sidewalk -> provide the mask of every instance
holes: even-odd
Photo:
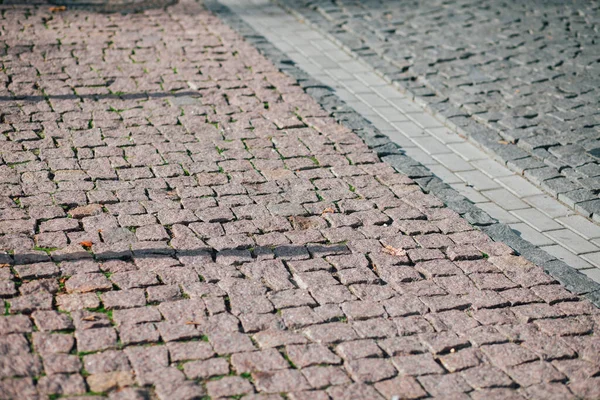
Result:
[[[416,97],[449,126],[466,137],[507,166],[584,216],[599,221],[600,192],[600,115],[598,97],[600,69],[597,59],[600,48],[595,27],[600,11],[596,2],[587,0],[575,3],[528,0],[514,4],[491,1],[458,0],[446,1],[435,0],[415,5],[409,2],[368,0],[324,2],[277,0],[329,34],[376,69],[382,75]]]
[[[0,398],[29,399],[90,395],[82,398],[139,399],[242,398],[246,399],[513,398],[599,398],[600,311],[587,299],[598,295],[562,286],[563,276],[551,276],[459,215],[391,165],[407,157],[391,148],[383,152],[372,142],[388,140],[363,126],[359,115],[345,109],[346,122],[341,124],[315,100],[318,84],[306,90],[221,20],[233,25],[235,15],[209,14],[200,3],[185,0],[171,8],[127,15],[103,15],[81,11],[49,12],[49,6],[1,5],[3,36],[0,151],[0,286],[6,312],[0,318]],[[342,103],[328,92],[323,96],[336,107]],[[350,129],[349,118],[362,127]]]
[[[446,125],[453,126],[452,120],[437,113],[435,117],[427,111],[422,98],[415,98],[401,87],[390,83],[381,77],[381,71],[364,62],[373,60],[362,57],[360,52],[354,52],[334,35],[326,32],[330,25],[318,19],[320,25],[308,24],[301,20],[305,13],[290,15],[272,2],[260,0],[242,4],[236,1],[225,1],[244,19],[315,79],[335,89],[335,94],[396,143],[414,160],[420,163],[463,196],[477,205],[478,210],[501,223],[509,225],[521,238],[587,275],[596,282],[600,282],[600,226],[585,217],[590,216],[569,202],[576,211],[545,192],[533,182],[513,163],[507,163],[502,157],[483,151],[477,141],[457,134]],[[469,220],[473,223],[487,225],[489,218]],[[462,215],[464,208],[462,204],[455,209]],[[401,171],[410,175],[409,168]]]

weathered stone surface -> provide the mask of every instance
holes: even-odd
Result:
[[[175,7],[146,14],[105,16],[67,10],[49,15],[42,5],[3,5],[0,84],[4,98],[0,128],[0,165],[0,186],[10,197],[0,201],[0,265],[0,293],[8,311],[0,319],[0,391],[12,397],[61,397],[98,392],[115,399],[285,396],[292,399],[407,397],[412,398],[515,393],[516,388],[530,396],[573,389],[581,397],[596,395],[592,386],[578,382],[598,375],[597,311],[585,298],[562,289],[569,278],[552,279],[542,270],[560,270],[561,265],[548,262],[541,268],[520,258],[448,209],[440,201],[378,158],[377,153],[396,164],[415,165],[376,133],[360,128],[359,120],[324,87],[285,75],[198,3],[185,0]],[[417,166],[410,173],[429,189],[442,186]],[[525,140],[530,151],[558,147],[551,141]],[[333,114],[320,108],[306,91],[323,96],[325,106],[340,107]],[[537,166],[536,178],[556,181],[552,170]],[[58,249],[43,248],[39,243],[55,244]],[[345,119],[349,125],[339,125],[333,117]],[[361,140],[379,146],[374,152]]]

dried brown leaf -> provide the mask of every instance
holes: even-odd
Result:
[[[389,245],[385,245],[383,249],[382,250],[384,253],[389,254],[393,256],[396,256],[401,257],[406,256],[406,251],[402,249],[398,249],[393,247]]]

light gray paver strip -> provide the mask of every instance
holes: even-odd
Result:
[[[444,181],[450,184],[455,183],[457,178],[472,186],[477,190],[489,190],[504,186],[518,198],[526,201],[529,196],[535,196],[544,193],[524,178],[513,173],[458,135],[451,131],[429,114],[423,113],[421,107],[412,102],[394,87],[379,77],[365,64],[353,61],[364,66],[358,72],[346,67],[347,72],[353,72],[354,80],[349,79],[347,75],[337,76],[336,72],[347,64],[348,53],[329,53],[334,43],[326,50],[322,50],[322,44],[327,42],[327,38],[321,35],[318,41],[321,46],[314,46],[315,31],[284,14],[278,13],[279,17],[287,21],[286,27],[271,31],[270,23],[263,18],[254,19],[250,13],[245,13],[245,17],[249,22],[256,21],[255,28],[276,45],[283,43],[283,50],[290,47],[298,52],[315,54],[315,50],[322,51],[323,55],[317,58],[316,64],[322,61],[324,57],[337,62],[340,67],[323,68],[328,77],[323,81],[335,87],[347,88],[348,92],[344,90],[337,92],[341,99],[345,100],[383,132],[393,139],[401,136],[397,134],[390,134],[388,121],[419,148],[406,146],[406,140],[396,140],[405,150],[410,157],[435,171],[436,160],[452,171],[456,172],[456,179],[445,170],[437,169]],[[519,222],[498,208],[490,206],[484,209],[502,222]],[[314,60],[310,58],[295,58],[293,51],[290,56],[302,69],[306,66],[309,71]],[[403,117],[390,116],[390,106],[410,120],[406,121]],[[282,35],[287,29],[304,35]],[[385,88],[385,94],[395,93],[394,97],[386,97],[381,88]],[[313,42],[304,40],[305,34],[313,38]],[[295,29],[290,29],[289,25],[302,25]],[[443,137],[433,132],[443,130]],[[548,199],[556,203],[555,207],[559,207],[558,200]],[[346,93],[357,93],[349,98]],[[502,208],[510,212],[513,207]],[[265,6],[265,1],[260,1],[259,5]],[[594,264],[595,268],[600,268],[600,264]],[[336,60],[336,54],[343,56]],[[547,243],[541,239],[538,243]],[[402,118],[402,122],[394,121]],[[498,205],[502,207],[501,201]]]

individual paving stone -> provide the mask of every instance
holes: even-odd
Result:
[[[483,354],[477,349],[467,348],[459,351],[442,356],[439,359],[444,368],[449,371],[453,373],[459,371],[469,368],[475,367],[479,365],[483,362]]]
[[[70,374],[68,375],[55,375],[42,377],[38,383],[38,390],[41,394],[48,395],[74,395],[86,393],[86,386],[82,377],[76,374]]]
[[[219,380],[208,382],[206,386],[209,395],[215,397],[236,396],[249,394],[254,392],[254,389],[251,383],[246,379],[239,377],[225,377]]]
[[[102,274],[76,274],[68,279],[65,283],[65,289],[70,293],[82,293],[95,291],[100,290],[108,290],[112,289],[112,283]]]
[[[74,328],[73,322],[71,318],[67,315],[53,311],[37,311],[31,314],[34,320],[37,327],[40,331],[56,331],[69,330]]]
[[[468,369],[460,374],[468,384],[475,389],[479,389],[499,387],[509,387],[513,385],[513,383],[511,379],[499,369],[491,366],[484,366],[486,367]]]
[[[241,333],[227,332],[213,332],[208,334],[209,340],[217,354],[228,354],[240,352],[245,352],[255,350],[254,346],[248,336]]]
[[[358,382],[363,382],[372,383],[387,379],[396,375],[396,370],[389,360],[377,358],[363,358],[365,359],[352,360],[345,363],[345,367],[353,379]]]
[[[46,263],[38,263],[25,265],[21,265],[15,266],[15,270],[19,278],[24,279],[40,278],[57,276],[59,274],[59,270],[57,266],[53,263],[48,262]]]
[[[187,377],[193,379],[204,378],[204,379],[212,377],[212,376],[225,375],[229,374],[229,364],[226,359],[220,358],[213,358],[205,361],[189,361],[184,364],[184,372]]]
[[[322,343],[327,343],[351,340],[357,338],[357,335],[350,325],[343,323],[332,322],[327,324],[317,325],[310,327],[305,330],[305,334],[312,340]]]
[[[24,313],[28,314],[40,310],[48,310],[52,309],[52,300],[53,296],[49,293],[45,291],[41,291],[33,294],[24,295],[8,300],[10,307],[9,311],[11,314]]]
[[[409,355],[394,357],[392,358],[392,362],[398,371],[400,375],[413,375],[440,374],[444,372],[443,368],[438,365],[430,354]]]
[[[343,390],[344,386],[334,386],[327,389],[327,393],[335,400],[349,398],[367,398],[377,400],[383,399],[379,394],[373,387],[365,384],[357,383],[348,386],[346,390]]]
[[[534,362],[515,367],[508,371],[509,376],[517,383],[524,387],[535,385],[548,382],[556,382],[563,381],[566,377],[549,363],[545,362]]]
[[[103,352],[87,355],[83,357],[84,368],[91,374],[99,374],[118,371],[130,371],[131,367],[127,356],[121,351],[108,350]]]
[[[458,374],[448,374],[440,376],[423,376],[418,378],[418,380],[425,390],[435,396],[440,396],[464,393],[471,390],[471,388],[467,382]]]
[[[252,374],[257,389],[262,392],[267,393],[294,392],[309,389],[310,385],[304,376],[297,370],[282,370],[284,371],[270,372],[256,372]]]
[[[289,368],[288,364],[281,354],[276,349],[267,349],[262,351],[246,353],[240,353],[232,355],[231,360],[232,365],[238,373],[245,373],[255,371],[271,371]]]
[[[49,375],[67,373],[77,373],[81,368],[81,363],[80,359],[76,355],[58,354],[48,354],[43,359],[43,363],[45,372]]]
[[[512,367],[526,362],[536,360],[537,356],[526,349],[514,343],[508,343],[506,344],[501,344],[489,346],[483,346],[481,349],[484,354],[490,358],[492,362],[502,368]]]
[[[128,386],[131,386],[135,384],[134,376],[131,372],[119,371],[114,372],[92,375],[88,376],[86,381],[91,392],[107,392],[113,390],[120,390]]]
[[[426,396],[427,392],[425,392],[419,383],[413,378],[409,376],[405,376],[379,382],[375,384],[375,388],[387,398],[391,398],[394,396],[400,396],[401,398],[412,399],[417,399]]]
[[[110,280],[121,289],[127,289],[150,286],[153,285],[158,284],[159,282],[155,273],[148,271],[128,271],[124,272],[118,272],[111,275]]]
[[[130,289],[128,290],[112,291],[104,293],[101,296],[102,303],[106,309],[120,309],[145,306],[146,302],[145,294],[143,289]]]
[[[149,303],[157,303],[169,301],[173,301],[181,299],[182,297],[181,291],[178,285],[162,285],[158,286],[150,287],[146,289],[146,298]]]
[[[73,347],[75,342],[73,336],[69,334],[52,334],[35,332],[33,335],[33,345],[37,352],[41,354],[48,353],[69,353]]]
[[[125,325],[119,328],[119,335],[121,342],[127,345],[134,344],[144,344],[149,343],[158,342],[160,338],[159,332],[154,324],[149,323],[145,324],[129,325]]]
[[[39,375],[42,369],[41,361],[38,356],[29,354],[22,354],[18,355],[2,356],[1,367],[0,371],[3,378],[16,377],[35,376]]]
[[[341,362],[341,359],[330,351],[327,347],[317,344],[310,344],[308,345],[294,345],[286,346],[286,352],[291,362],[297,367],[302,368],[314,365],[333,364],[337,364]]]
[[[98,328],[94,329],[88,329],[83,331],[77,330],[75,334],[75,337],[77,341],[77,348],[79,352],[89,352],[109,349],[117,347],[117,334],[113,328]]]
[[[381,357],[383,354],[381,349],[377,345],[375,341],[371,340],[361,340],[359,341],[355,341],[343,343],[336,347],[336,352],[342,357],[349,360],[362,358],[369,357]]]
[[[125,325],[142,323],[147,322],[159,322],[162,318],[161,314],[157,308],[148,306],[147,307],[126,309],[120,310],[116,310],[112,311],[112,318],[114,322],[118,325]]]

